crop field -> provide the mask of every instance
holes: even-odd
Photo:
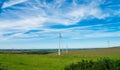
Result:
[[[5,54],[1,53],[0,56],[0,70],[64,70],[64,68],[72,63],[75,63],[80,61],[84,59],[85,60],[91,60],[96,61],[101,58],[108,58],[114,60],[120,60],[120,49],[118,46],[117,48],[113,48],[99,49],[83,50],[70,50],[67,54],[65,50],[63,52],[62,50],[62,55],[58,56],[57,53],[57,52],[52,53],[48,54],[11,54],[9,53]]]

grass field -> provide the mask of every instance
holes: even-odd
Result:
[[[98,61],[97,60],[97,59],[104,58],[109,58],[114,60],[119,59],[120,59],[120,49],[119,47],[117,48],[112,48],[100,49],[84,50],[70,50],[69,53],[65,53],[63,50],[63,54],[60,56],[57,55],[57,53],[45,54],[41,55],[43,54],[0,54],[0,68],[2,68],[6,70],[64,70],[64,68],[72,63],[75,63],[83,59],[90,60]]]

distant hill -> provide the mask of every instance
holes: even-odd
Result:
[[[111,48],[120,48],[120,46],[116,46],[114,47],[108,47]]]
[[[120,55],[120,46],[117,46],[117,47],[103,48],[93,49],[79,50],[69,50],[69,53],[67,54],[73,54],[86,55]]]

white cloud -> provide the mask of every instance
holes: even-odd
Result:
[[[39,26],[42,26],[43,24],[47,19],[48,18],[40,17],[32,17],[28,18],[19,20],[9,20],[0,22],[1,26],[0,25],[1,30],[3,27],[4,29],[6,28],[10,29],[8,28],[13,29],[15,29],[13,28],[18,29],[23,29],[27,30],[25,29],[35,28]]]
[[[101,2],[95,1],[94,0],[89,2],[90,3],[84,4],[79,4],[74,0],[72,4],[71,2],[69,6],[64,5],[66,1],[64,0],[55,0],[55,2],[49,3],[45,2],[47,1],[42,2],[37,0],[10,0],[10,1],[5,3],[3,7],[3,9],[3,13],[1,15],[6,17],[3,17],[2,16],[2,20],[4,18],[4,20],[0,22],[0,36],[4,35],[2,34],[7,34],[9,32],[11,33],[18,32],[9,37],[11,38],[19,36],[18,37],[24,36],[22,37],[33,37],[41,33],[37,33],[26,35],[24,33],[30,30],[34,29],[43,30],[42,34],[46,36],[48,35],[49,37],[49,33],[59,32],[63,32],[66,36],[75,38],[70,34],[75,34],[76,37],[82,37],[87,36],[85,37],[90,37],[90,35],[85,35],[93,32],[94,34],[94,30],[79,30],[83,27],[78,28],[68,29],[53,29],[45,28],[45,26],[50,25],[54,25],[59,24],[68,26],[69,25],[73,25],[85,19],[93,19],[91,18],[103,19],[109,16],[109,14],[104,12],[99,6],[100,6]],[[24,3],[25,6],[13,6],[19,4],[21,4],[19,3]],[[14,10],[8,9],[7,10],[5,9],[4,8],[8,8],[6,7],[10,7],[14,8]],[[9,19],[7,19],[5,18],[9,17]],[[1,19],[1,16],[0,18]]]
[[[22,3],[28,0],[11,0],[9,1],[4,3],[4,6],[3,4],[2,8],[6,8],[17,4]]]
[[[38,17],[36,18],[36,17],[35,18],[23,19],[24,20],[2,21],[2,22],[0,22],[1,26],[0,26],[0,31],[1,33],[0,33],[0,36],[4,38],[3,36],[4,34],[9,34],[9,33],[16,33],[12,35],[8,38],[7,39],[12,38],[16,36],[18,36],[19,37],[21,34],[23,37],[24,35],[22,35],[22,34],[24,34],[24,32],[29,31],[29,30],[36,29],[36,28],[39,28],[39,29],[42,28],[43,23],[46,21],[46,18],[43,18],[43,17]],[[6,39],[6,38],[5,39]]]
[[[74,9],[74,7],[72,11],[71,11],[67,14],[69,18],[70,17],[72,20],[70,21],[74,20],[73,23],[75,23],[84,19],[90,19],[92,17],[100,19],[104,19],[104,18],[109,16],[109,14],[108,13],[104,13],[102,10],[102,9],[99,8],[99,3],[97,3],[93,1],[94,2],[92,2],[87,5],[83,5],[79,7]],[[68,22],[68,24],[69,24],[69,23]]]
[[[110,31],[108,30],[115,29],[117,28],[106,28],[102,26],[105,26],[100,24],[98,25],[84,26],[75,27],[66,29],[60,29],[62,30],[58,32],[62,32],[63,36],[64,37],[70,39],[82,39],[93,38],[97,38],[110,37],[120,37],[120,31]],[[97,30],[91,29],[89,28],[97,28]]]
[[[86,35],[85,36],[85,37],[90,38],[94,38],[107,37],[120,37],[120,31],[116,31],[118,32],[97,32],[92,34]]]

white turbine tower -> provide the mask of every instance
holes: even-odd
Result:
[[[58,55],[61,55],[61,39],[62,37],[60,32],[58,37],[59,41],[59,46],[58,51]]]

